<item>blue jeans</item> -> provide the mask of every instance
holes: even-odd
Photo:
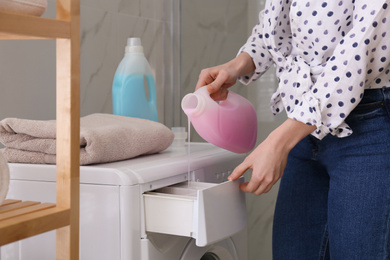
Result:
[[[353,129],[353,133],[350,137],[340,138],[328,135],[321,141],[311,136],[306,137],[290,152],[286,169],[282,178],[275,211],[273,233],[273,256],[275,260],[284,259],[302,260],[327,259],[341,260],[358,259],[366,260],[371,259],[390,259],[390,121],[390,88],[366,90],[362,100],[345,121]]]

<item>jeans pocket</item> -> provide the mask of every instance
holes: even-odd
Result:
[[[384,110],[385,105],[384,101],[375,101],[377,102],[373,102],[360,104],[351,112],[350,117],[356,119],[362,120],[365,119],[369,119],[378,116],[382,115],[385,111]]]

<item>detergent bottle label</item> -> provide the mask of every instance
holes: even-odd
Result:
[[[155,82],[152,75],[134,74],[116,74],[114,78],[112,91],[113,99],[113,114],[118,115],[141,118],[158,121],[156,105]],[[145,91],[145,84],[147,85],[148,95]]]

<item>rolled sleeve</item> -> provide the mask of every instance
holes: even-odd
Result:
[[[345,123],[345,119],[361,100],[365,89],[370,88],[389,87],[389,75],[390,39],[387,33],[388,24],[390,20],[387,1],[376,0],[369,4],[361,3],[355,5],[353,26],[335,47],[333,52],[325,64],[314,67],[308,64],[305,59],[299,56],[286,59],[284,67],[278,75],[280,81],[278,90],[274,95],[271,101],[271,108],[275,114],[285,108],[289,117],[307,124],[317,126],[317,130],[311,134],[320,139],[324,138],[328,133],[341,137],[352,135],[352,129]],[[317,75],[313,75],[313,71],[320,71]]]
[[[251,56],[255,65],[255,71],[249,75],[246,75],[238,79],[244,84],[248,84],[258,79],[262,75],[278,60],[282,58],[291,52],[291,34],[289,24],[288,8],[284,8],[284,5],[275,4],[273,1],[267,1],[267,6],[259,15],[259,23],[253,28],[252,33],[245,44],[241,48],[238,53],[245,52]],[[272,23],[270,28],[268,21],[275,20],[275,16],[279,17],[279,23]]]

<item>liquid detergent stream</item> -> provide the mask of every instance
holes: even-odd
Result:
[[[175,136],[173,141],[171,145],[173,147],[178,147],[185,150],[186,149],[187,149],[187,176],[185,176],[185,180],[187,181],[187,187],[191,187],[189,182],[193,181],[191,171],[191,154],[190,129],[191,123],[189,118],[187,118],[188,120],[188,132],[186,132],[186,127],[172,127],[171,129]],[[186,140],[188,140],[187,147],[187,148],[185,148],[186,144]]]
[[[188,139],[187,137],[188,143],[187,149],[188,161],[188,170],[187,177],[188,187],[190,187],[191,175],[191,163],[190,146],[191,146],[190,143],[191,143],[190,140],[190,130],[191,122],[189,117],[187,117],[188,121]]]

